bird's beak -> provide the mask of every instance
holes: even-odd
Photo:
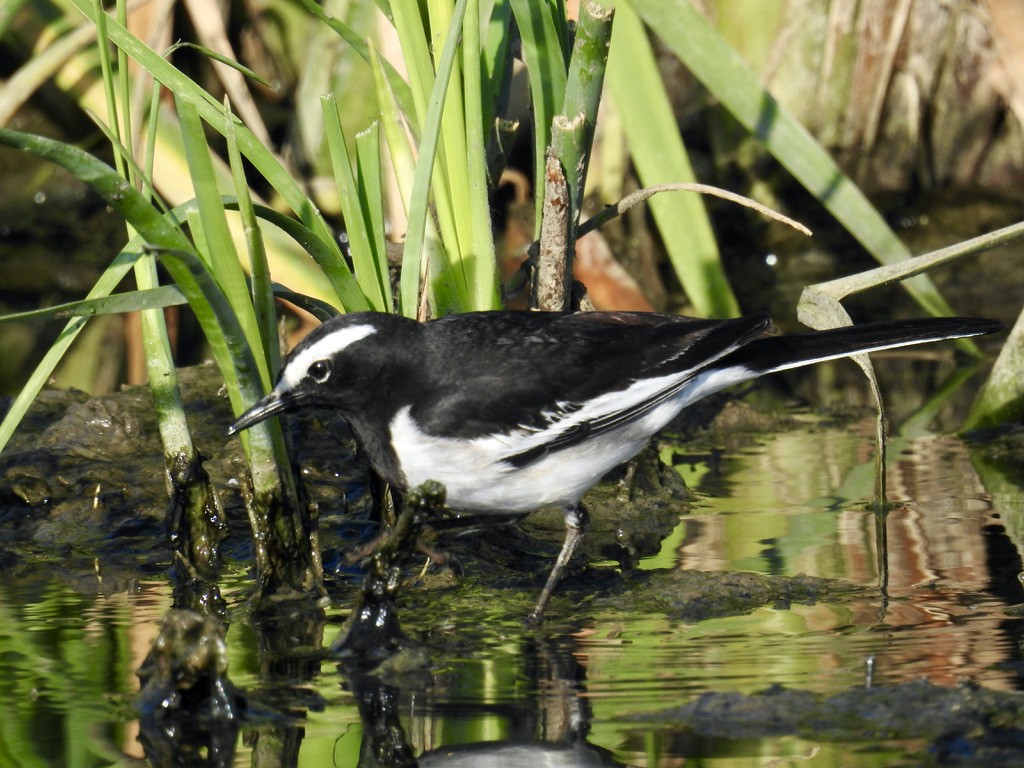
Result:
[[[287,409],[290,404],[288,400],[275,390],[260,400],[238,417],[236,421],[229,426],[227,435],[233,435],[253,425]]]

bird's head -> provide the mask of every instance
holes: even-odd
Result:
[[[227,432],[232,435],[274,415],[301,407],[314,405],[339,406],[345,402],[358,378],[352,373],[366,369],[359,358],[373,358],[374,354],[360,355],[360,342],[380,332],[390,316],[373,313],[357,313],[336,317],[318,327],[293,349],[284,361],[276,383],[271,392],[239,416]]]

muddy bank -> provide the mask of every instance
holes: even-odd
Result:
[[[34,551],[136,563],[141,567],[153,568],[168,561],[166,525],[167,499],[165,472],[154,408],[148,387],[129,387],[113,395],[91,398],[78,391],[44,391],[0,458],[0,545],[18,551]],[[239,440],[226,436],[232,413],[217,368],[208,364],[180,370],[181,386],[192,436],[227,510],[231,532],[224,551],[229,558],[246,559],[249,553],[249,531],[241,500],[239,479],[246,472]],[[367,516],[370,508],[363,467],[347,429],[338,422],[317,429],[296,420],[294,431],[303,437],[295,442],[295,460],[326,530],[330,531],[340,518]]]

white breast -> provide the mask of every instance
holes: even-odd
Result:
[[[712,393],[752,377],[751,371],[739,367],[695,375],[680,392],[635,420],[554,451],[520,468],[508,462],[510,458],[541,447],[575,426],[607,417],[649,400],[677,385],[682,376],[668,376],[638,381],[625,390],[601,395],[577,410],[556,419],[542,429],[516,428],[506,432],[467,439],[455,439],[424,433],[412,417],[410,406],[400,410],[390,424],[391,441],[409,488],[413,488],[430,479],[445,485],[448,506],[456,510],[498,514],[529,512],[546,505],[572,505],[608,471],[637,454],[651,437],[688,405]]]

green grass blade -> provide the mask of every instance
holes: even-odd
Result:
[[[384,71],[384,62],[371,46],[371,71],[373,75],[376,98],[379,107],[380,123],[383,130],[400,195],[402,200],[407,217],[410,206],[412,180],[415,174],[416,160],[412,145],[408,138],[408,115],[402,111]]]
[[[268,88],[273,88],[272,84],[267,81],[254,71],[235,60],[219,53],[203,45],[185,41],[178,41],[168,50],[168,54],[176,50],[185,48],[197,51],[206,58],[219,62]]]
[[[177,110],[181,123],[189,169],[195,190],[206,249],[200,249],[200,254],[205,255],[206,265],[211,274],[215,275],[218,286],[239,322],[246,343],[253,352],[264,387],[269,388],[272,379],[264,355],[254,353],[264,348],[250,295],[229,228],[202,123],[194,106],[186,100],[177,101]]]
[[[337,297],[344,293],[346,284],[357,288],[346,263],[337,257],[338,250],[335,243],[318,237],[318,249],[332,255],[330,259],[319,258],[320,270],[311,269],[309,254],[283,238],[275,230],[264,230],[269,255],[272,261],[275,278],[307,293],[341,305]],[[168,105],[160,105],[158,120],[151,121],[150,126],[154,126],[159,137],[160,156],[156,158],[156,171],[160,177],[161,185],[177,206],[193,199],[194,192],[186,162],[184,145],[178,117]],[[215,155],[211,159],[218,177],[218,187],[223,194],[235,194],[229,166]],[[232,228],[236,252],[245,247],[241,229]]]
[[[460,177],[465,173],[467,199],[466,220],[469,232],[468,247],[460,252],[460,262],[464,265],[471,309],[477,310],[497,309],[500,304],[487,175],[487,162],[485,146],[486,131],[483,99],[483,66],[481,55],[479,4],[475,2],[468,4],[462,27],[463,31],[462,57],[464,116],[462,133],[465,138],[466,160],[458,171]]]
[[[176,286],[161,286],[161,287],[132,291],[64,303],[40,309],[8,314],[0,316],[0,323],[57,320],[104,315],[163,308],[185,304],[187,300]]]
[[[365,130],[356,135],[358,200],[362,207],[370,249],[371,263],[364,268],[371,271],[366,282],[372,282],[374,293],[380,296],[381,311],[393,312],[392,294],[385,236],[384,192],[383,187],[380,127],[378,122],[374,122]],[[364,293],[371,296],[369,286],[363,286]]]
[[[192,482],[183,478],[176,468],[193,466],[198,459],[185,415],[164,313],[161,309],[144,309],[140,313],[141,343],[167,470],[168,492],[173,498],[184,490],[184,484]],[[141,174],[130,146],[132,133],[131,105],[127,59],[123,51],[117,48],[117,69],[113,68],[106,39],[105,22],[107,18],[101,11],[101,4],[97,1],[94,6],[98,21],[99,52],[107,113],[107,125],[104,130],[110,140],[118,173],[134,187],[144,182],[149,189],[149,182]],[[157,288],[159,284],[155,261],[151,257],[137,261],[133,270],[137,286],[144,290]],[[122,24],[126,23],[127,14],[124,0],[117,0],[116,14]],[[129,240],[135,235],[132,223],[125,221]]]
[[[464,311],[469,305],[469,293],[461,260],[464,243],[469,244],[464,224],[467,194],[464,176],[465,149],[462,122],[461,89],[452,85],[462,81],[455,62],[459,34],[450,35],[452,28],[459,31],[467,4],[459,2],[452,13],[448,6],[450,0],[429,0],[421,6],[417,3],[397,3],[391,6],[392,16],[410,81],[416,108],[415,123],[419,126],[420,142],[418,157],[422,159],[425,147],[431,159],[426,185],[412,193],[407,232],[414,237],[413,259],[421,268],[421,279],[427,279],[424,295],[437,312]],[[420,252],[422,241],[419,211],[431,205],[447,260],[443,265],[429,259],[424,264],[425,252]],[[443,272],[441,290],[435,290],[437,280]],[[405,254],[408,259],[411,253],[407,234]],[[442,102],[433,110],[438,95]],[[412,187],[417,190],[415,173]],[[429,196],[420,201],[420,193]]]
[[[265,245],[254,207],[237,142],[234,117],[225,96],[224,115],[224,134],[227,139],[228,155],[236,192],[237,207],[242,224],[248,254],[250,277],[250,300],[255,322],[263,346],[259,348],[260,356],[266,361],[271,374],[275,374],[280,366],[280,346],[278,341],[277,316],[270,272]]]
[[[454,12],[450,0],[426,0],[437,73],[448,81],[441,116],[440,134],[432,186],[436,214],[449,247],[451,262],[456,268],[462,290],[462,304],[467,309],[473,308],[470,267],[474,259],[473,248],[471,186],[467,171],[467,121],[463,82],[463,56],[457,55],[468,48],[465,43],[459,44],[466,26],[470,7],[479,10],[479,0],[455,5]],[[435,54],[443,39],[445,46],[451,37],[455,38],[456,49],[450,65],[450,73],[441,71],[445,64]],[[477,16],[474,47],[475,65],[479,69],[479,21]],[[472,129],[478,131],[478,122]]]
[[[123,134],[121,128],[115,92],[115,81],[109,47],[104,43],[107,39],[106,28],[107,15],[102,12],[102,6],[99,0],[93,0],[93,9],[96,20],[97,32],[99,43],[97,47],[101,68],[101,79],[106,97],[107,121],[113,135],[117,137],[117,144],[123,144]],[[123,156],[120,152],[114,151],[115,168],[122,177],[128,178],[125,168]]]
[[[481,50],[482,84],[482,98],[483,110],[481,127],[485,135],[490,135],[494,121],[499,115],[503,115],[508,98],[512,72],[513,58],[511,51],[512,38],[511,31],[512,12],[509,0],[495,0],[487,21],[487,29]]]
[[[389,78],[389,82],[404,111],[411,121],[416,130],[421,132],[427,115],[429,99],[434,86],[434,68],[425,31],[428,27],[427,19],[421,14],[420,2],[401,2],[396,5],[390,17],[398,37],[403,59],[407,72],[412,109],[402,102],[399,92]]]
[[[195,478],[188,479],[190,472],[181,469],[186,466],[194,467],[199,461],[185,413],[165,316],[162,309],[146,308],[140,312],[141,333],[147,373],[163,447],[168,480],[168,492],[173,495],[184,490],[187,484],[196,482]],[[154,259],[148,258],[135,263],[134,272],[137,285],[145,290],[160,290],[157,267]],[[187,509],[189,515],[200,514],[204,519],[206,510]]]
[[[621,119],[634,163],[644,186],[675,182],[694,182],[695,178],[663,85],[646,33],[639,19],[627,5],[617,8],[607,70],[608,83]],[[686,293],[699,315],[707,317],[729,317],[739,314],[738,304],[722,268],[716,240],[701,197],[695,194],[655,195],[649,203],[667,252]]]
[[[1018,423],[1024,418],[1024,312],[1022,312],[1011,330],[981,391],[974,402],[965,422],[964,429],[969,430]]]
[[[162,195],[178,205],[190,198],[193,192],[186,167],[178,121],[169,104],[160,102],[161,88],[159,84],[149,88],[152,95],[145,128],[149,138],[146,142],[147,159],[144,164],[152,178],[154,161]],[[308,256],[273,230],[267,233],[268,249],[276,277],[296,289],[339,305],[338,296],[344,292],[344,285],[336,288],[324,274],[311,268]],[[54,84],[76,98],[87,114],[107,115],[107,99],[102,87],[93,87],[98,70],[98,59],[94,46],[71,60],[54,78]],[[78,15],[70,0],[61,0],[60,6],[69,15],[51,23],[55,34]],[[213,159],[224,191],[231,190],[230,172],[226,163]],[[73,34],[86,33],[91,41],[96,41],[96,27],[86,20]],[[237,250],[243,245],[242,231],[233,229]],[[140,84],[150,79],[142,73],[137,79]],[[108,29],[119,24],[111,19]],[[328,238],[327,247],[337,246]],[[349,274],[348,284],[355,285]],[[131,176],[133,164],[128,169]],[[159,119],[151,119],[159,113]]]
[[[133,124],[131,93],[128,59],[123,50],[117,49],[117,90],[122,118],[121,123],[123,143],[127,146],[132,146]],[[126,0],[117,0],[116,5],[117,18],[121,24],[127,25],[127,15]],[[134,175],[132,163],[128,168],[126,177],[139,189],[139,184]],[[167,365],[173,367],[168,341],[167,346],[168,357],[161,362]],[[166,342],[166,327],[162,315],[158,324],[162,327]],[[179,398],[178,407],[181,421],[184,422],[183,408]],[[136,271],[141,271],[144,267],[140,265]],[[150,323],[144,322],[145,327]]]
[[[390,305],[390,292],[380,280],[374,248],[375,237],[370,230],[370,222],[363,207],[356,171],[353,167],[348,145],[343,132],[337,101],[332,93],[321,98],[324,114],[324,125],[334,173],[357,281],[371,308],[382,312],[387,311]]]
[[[534,124],[534,183],[539,190],[545,175],[545,154],[551,139],[551,124],[554,117],[560,110],[566,85],[567,64],[563,43],[565,34],[562,28],[568,24],[564,15],[556,16],[555,8],[551,3],[534,0],[510,0],[522,41],[522,50],[529,77]],[[542,195],[537,193],[535,209],[536,219],[535,236],[540,236]]]
[[[416,158],[406,130],[407,125],[385,75],[380,60],[375,51],[371,47],[371,63],[382,125],[406,218],[411,208],[412,189],[416,168]],[[448,264],[448,259],[432,218],[428,216],[425,223],[424,244],[424,258],[431,264]],[[443,279],[434,282],[432,292],[438,306],[453,306],[457,304],[455,289],[450,270],[441,271]]]
[[[445,102],[445,98],[455,61],[459,34],[449,34],[446,40],[431,93],[423,126],[416,172],[414,178],[408,229],[403,256],[402,272],[400,280],[400,313],[414,318],[417,313],[430,187],[441,129],[441,117]],[[443,313],[463,310],[466,306],[467,290],[456,274],[456,297],[458,304],[454,306],[435,306],[436,311]],[[461,25],[468,0],[457,0],[452,23]],[[440,270],[447,270],[448,266],[430,263],[430,286]],[[442,236],[451,248],[453,241],[445,231],[442,219]],[[438,296],[435,292],[435,304]],[[435,189],[435,197],[439,190]]]

